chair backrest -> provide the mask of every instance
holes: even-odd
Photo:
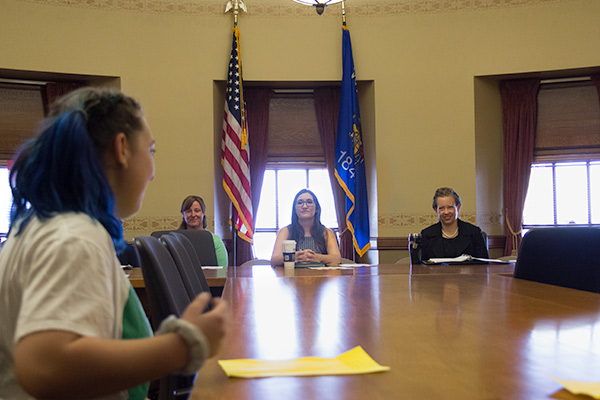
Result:
[[[153,329],[157,330],[162,320],[172,314],[180,317],[191,300],[176,264],[168,249],[155,237],[141,236],[134,239],[134,243],[139,255],[145,283],[145,288],[149,304]],[[197,374],[187,375],[172,374],[160,379],[158,399],[163,400],[189,399]]]
[[[176,265],[179,270],[182,277],[190,298],[194,298],[199,294],[206,291],[211,292],[206,279],[202,267],[192,243],[182,234],[176,232],[172,232],[162,236],[159,240],[166,246],[174,260]]]
[[[196,251],[198,258],[203,266],[214,266],[218,265],[217,258],[212,235],[209,231],[201,230],[174,230],[172,231],[156,231],[151,234],[154,237],[159,238],[166,234],[173,232],[176,232],[181,234],[188,238]]]
[[[600,229],[588,227],[566,227],[562,228],[548,228],[529,231],[524,237],[520,246],[514,273],[514,277],[529,280],[593,292],[600,293]]]
[[[127,243],[126,247],[121,250],[118,254],[118,258],[122,266],[123,265],[130,265],[138,268],[141,264],[138,253],[135,248],[132,244]]]
[[[486,232],[482,231],[481,232],[486,248],[488,251],[489,253],[489,245],[488,236]]]
[[[253,259],[245,262],[241,265],[242,267],[256,265],[266,265],[270,266],[271,265],[271,261],[266,259]]]
[[[150,310],[152,326],[156,330],[159,326],[162,320],[172,314],[180,316],[191,301],[180,273],[173,258],[165,246],[154,237],[142,236],[134,238],[134,243],[140,257],[141,264]]]

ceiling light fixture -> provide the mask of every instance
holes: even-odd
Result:
[[[322,2],[320,2],[317,0],[294,0],[294,1],[305,5],[309,5],[315,7],[316,11],[319,15],[323,14],[325,8],[329,5],[338,3],[342,1],[343,0],[326,0]]]

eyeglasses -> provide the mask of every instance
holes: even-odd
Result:
[[[314,201],[310,199],[306,200],[298,200],[296,204],[296,206],[301,207],[305,205],[308,207],[310,207],[314,205]]]
[[[193,213],[198,214],[202,213],[202,210],[199,208],[195,209],[188,209],[184,210],[184,213],[187,215],[191,215]]]

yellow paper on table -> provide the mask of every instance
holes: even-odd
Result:
[[[553,379],[561,384],[565,389],[574,394],[582,394],[590,396],[596,399],[600,399],[600,382],[586,382],[567,380],[560,379],[556,378],[551,378]]]
[[[305,357],[296,359],[280,361],[270,361],[251,359],[218,360],[218,362],[228,376],[233,377],[249,378],[283,376],[302,376],[335,375],[363,374],[390,370],[390,367],[380,365],[376,362],[359,346],[358,346],[334,358]]]

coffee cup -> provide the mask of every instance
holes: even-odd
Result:
[[[289,268],[294,268],[295,264],[296,241],[292,240],[284,240],[282,243],[283,247],[283,251],[284,267]]]

